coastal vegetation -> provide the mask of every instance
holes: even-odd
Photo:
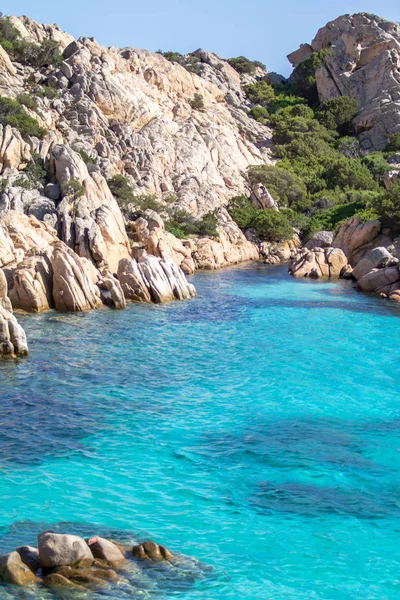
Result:
[[[232,217],[242,229],[253,228],[260,239],[273,240],[290,238],[295,227],[305,239],[318,230],[325,229],[334,230],[344,220],[358,213],[362,219],[382,217],[387,220],[392,228],[400,228],[400,206],[399,185],[393,185],[388,192],[384,186],[383,175],[392,168],[388,160],[400,147],[400,134],[395,134],[385,150],[367,154],[360,146],[353,127],[352,122],[358,111],[358,104],[353,98],[342,96],[329,101],[319,102],[316,87],[315,70],[323,65],[330,55],[329,51],[315,52],[295,69],[289,83],[274,87],[262,79],[245,87],[245,92],[252,105],[248,115],[272,129],[275,145],[274,154],[278,164],[249,167],[247,174],[251,189],[258,184],[265,186],[278,204],[281,216],[268,217],[270,224],[267,228],[257,225],[271,209],[255,209],[248,198],[236,197],[231,200],[229,210]]]

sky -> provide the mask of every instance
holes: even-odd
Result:
[[[152,50],[173,50],[184,54],[200,48],[218,53],[223,59],[240,55],[263,62],[269,70],[289,75],[291,68],[285,56],[303,43],[311,41],[318,29],[341,14],[359,12],[371,12],[394,21],[400,21],[400,0],[338,0],[334,2],[319,0],[196,0],[147,0],[72,0],[55,2],[51,0],[2,0],[0,8],[4,14],[27,15],[42,23],[56,23],[75,37],[83,36],[94,37],[103,45],[130,46]]]

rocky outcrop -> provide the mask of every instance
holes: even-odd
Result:
[[[14,586],[9,588],[10,594],[23,597],[27,592],[29,596],[44,595],[43,587],[48,588],[53,596],[65,598],[75,597],[75,591],[81,597],[96,595],[115,596],[119,589],[124,596],[146,595],[152,578],[153,567],[158,571],[162,563],[163,577],[172,577],[179,585],[182,580],[187,588],[188,576],[194,581],[204,573],[204,565],[189,557],[171,552],[168,548],[151,540],[126,544],[122,544],[117,540],[97,536],[86,539],[76,535],[46,531],[38,535],[38,549],[26,545],[6,554],[0,555],[0,580],[1,588],[8,598],[8,584]],[[28,591],[18,590],[16,586],[23,587],[32,586]]]
[[[42,312],[53,308],[54,304],[52,291],[53,269],[50,257],[45,252],[41,255],[37,255],[29,256],[20,262],[13,271],[13,286],[10,291],[9,295],[13,308],[22,310],[28,312]]]
[[[359,137],[362,148],[366,150],[382,150],[392,135],[400,130],[400,25],[368,13],[361,13],[352,15],[343,15],[319,30],[310,47],[303,45],[301,50],[289,56],[295,66],[313,52],[317,52],[323,49],[329,49],[331,54],[327,59],[325,65],[316,72],[316,77],[319,96],[321,100],[329,100],[342,96],[349,96],[358,101],[359,113],[354,120],[354,125]]]
[[[61,311],[84,311],[98,308],[102,306],[99,289],[92,281],[89,274],[89,269],[85,261],[63,243],[59,241],[55,246],[51,260],[51,264],[53,272],[53,296],[55,308]]]
[[[334,233],[330,231],[320,231],[316,232],[310,240],[308,240],[304,247],[308,249],[321,248],[326,248],[331,247],[333,243]]]
[[[28,347],[25,333],[21,326],[18,323],[14,315],[9,311],[0,306],[0,357],[14,358],[28,355]]]
[[[297,255],[301,246],[301,242],[299,237],[296,233],[292,239],[287,242],[273,243],[275,242],[262,242],[259,247],[259,251],[264,263],[272,265],[287,262],[294,259]]]
[[[341,277],[344,273],[348,271],[348,261],[342,249],[332,248],[316,248],[312,250],[305,249],[301,250],[289,268],[289,273],[297,278],[306,277],[315,279],[322,278],[337,279]]]
[[[376,241],[381,231],[381,224],[379,220],[372,220],[362,223],[360,217],[356,216],[349,220],[340,227],[333,240],[333,247],[342,249],[346,256],[350,264],[354,267],[367,250],[371,248]]]

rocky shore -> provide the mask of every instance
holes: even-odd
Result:
[[[57,533],[50,531],[39,533],[37,548],[28,545],[20,547],[6,554],[0,555],[0,582],[12,586],[37,589],[37,593],[47,588],[61,598],[68,592],[84,593],[110,589],[124,583],[128,574],[134,573],[138,582],[142,570],[161,563],[170,568],[181,567],[183,578],[185,571],[185,557],[173,553],[163,546],[150,540],[130,546],[115,540],[96,536],[86,540],[76,535]],[[140,586],[131,589],[131,594],[140,593]]]

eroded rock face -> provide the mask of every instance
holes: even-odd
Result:
[[[319,248],[323,248],[332,247],[334,234],[330,231],[319,231],[314,234],[312,238],[305,244],[305,248],[310,249]]]
[[[326,61],[326,65],[317,71],[316,76],[319,95],[321,100],[329,100],[341,96],[349,96],[357,100],[360,112],[353,122],[364,150],[380,150],[385,147],[391,135],[400,130],[400,25],[367,13],[351,15],[343,15],[319,30],[311,45],[311,49],[315,52],[324,49],[329,49],[331,54]],[[308,56],[310,48],[303,45],[303,51],[292,54],[294,65]]]
[[[51,259],[45,252],[41,255],[29,256],[19,263],[13,271],[13,286],[9,293],[10,300],[14,309],[20,309],[29,312],[42,312],[50,309],[54,307],[52,291],[53,281],[53,268],[51,263]]]
[[[381,231],[381,223],[377,220],[371,220],[363,224],[358,216],[357,216],[350,219],[340,227],[333,240],[333,247],[342,249],[351,265],[355,266],[360,259],[372,246]]]
[[[12,358],[27,356],[29,352],[25,333],[21,326],[18,323],[14,315],[9,311],[0,306],[0,357],[2,356]]]
[[[101,307],[100,293],[96,285],[93,284],[87,267],[84,261],[74,252],[61,242],[57,242],[55,246],[51,260],[51,264],[53,271],[53,297],[56,310],[64,311],[85,311]]]
[[[348,266],[348,262],[344,252],[340,249],[331,247],[326,249],[316,248],[312,250],[304,249],[298,253],[298,255],[289,268],[289,273],[297,278],[303,277],[307,277],[315,279],[322,278],[328,278],[337,279],[344,273]]]

